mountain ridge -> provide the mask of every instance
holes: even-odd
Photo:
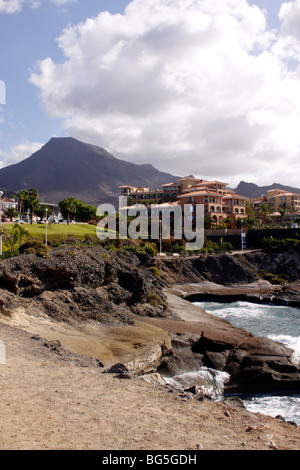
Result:
[[[300,189],[286,185],[283,185],[279,183],[274,183],[271,185],[259,186],[254,183],[249,182],[241,181],[238,185],[234,190],[237,194],[251,198],[258,198],[263,195],[269,190],[274,189],[280,189],[300,194]]]
[[[53,137],[36,152],[20,162],[0,169],[0,188],[7,195],[18,192],[23,189],[38,188],[40,200],[47,203],[56,203],[67,197],[74,197],[86,203],[97,206],[104,203],[118,204],[119,186],[125,184],[136,186],[148,187],[152,189],[158,188],[162,185],[174,181],[180,177],[156,169],[151,163],[143,164],[138,164],[119,159],[103,148],[95,145],[82,142],[72,137]],[[251,198],[258,198],[268,190],[275,188],[283,189],[300,194],[300,189],[294,188],[277,183],[267,186],[260,186],[242,180],[234,190],[238,194]]]
[[[79,141],[71,137],[52,138],[39,150],[24,160],[16,164],[0,169],[0,188],[6,192],[15,192],[32,187],[38,188],[40,198],[45,198],[49,203],[53,201],[57,203],[65,197],[74,197],[82,200],[86,203],[97,205],[110,202],[115,203],[119,194],[119,186],[123,184],[130,184],[134,186],[151,187],[157,187],[179,177],[158,170],[151,164],[137,164],[118,159],[101,147]]]

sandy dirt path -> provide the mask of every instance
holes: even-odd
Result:
[[[0,323],[0,338],[6,346],[6,359],[4,364],[0,364],[0,450],[89,450],[205,450],[243,450],[300,449],[300,434],[299,427],[263,415],[251,413],[244,409],[228,403],[216,404],[208,400],[200,401],[182,398],[179,392],[170,392],[165,386],[149,383],[140,378],[121,379],[112,374],[104,374],[103,369],[88,359],[65,351],[57,351],[42,340],[32,339],[32,334]]]

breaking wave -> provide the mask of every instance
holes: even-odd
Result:
[[[163,377],[166,383],[175,389],[180,390],[187,390],[195,386],[198,395],[206,396],[215,401],[221,400],[223,398],[224,386],[229,380],[230,377],[228,373],[219,371],[205,367],[201,367],[198,371],[185,372],[171,377]]]

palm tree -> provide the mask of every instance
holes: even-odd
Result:
[[[283,227],[284,223],[285,216],[287,212],[287,211],[291,210],[290,209],[286,202],[283,202],[278,209],[279,214],[280,212],[281,218],[281,224]]]
[[[261,204],[259,210],[259,215],[262,219],[263,220],[263,224],[266,225],[267,220],[269,212],[269,208],[268,204]]]
[[[19,207],[19,215],[21,215],[23,207],[24,207],[24,202],[27,197],[27,191],[25,190],[21,190],[18,194],[18,198],[20,202]]]
[[[37,189],[35,188],[31,188],[28,192],[28,206],[30,209],[30,222],[32,225],[33,221],[33,217],[34,211],[38,208],[39,204],[39,200],[37,199],[38,193]]]
[[[19,247],[22,243],[24,239],[28,236],[28,232],[25,228],[18,224],[14,224],[12,231],[10,233],[7,237],[6,241],[6,245],[10,254],[13,255],[14,253]]]
[[[70,215],[76,213],[76,202],[75,198],[70,197],[66,199],[65,199],[58,204],[65,218],[66,215],[68,226],[70,222]]]
[[[10,220],[10,221],[14,220],[12,219],[18,215],[18,214],[17,210],[13,207],[10,207],[6,208],[3,212]]]

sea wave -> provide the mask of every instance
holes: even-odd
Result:
[[[294,351],[293,356],[293,360],[296,364],[299,363],[300,359],[300,336],[296,337],[295,337],[288,335],[269,335],[268,337],[274,341],[280,342]]]
[[[203,366],[198,371],[192,371],[184,372],[180,374],[170,377],[163,377],[166,383],[175,389],[184,390],[188,389],[192,387],[197,387],[198,393],[203,395],[208,396],[213,400],[219,400],[223,398],[224,386],[230,380],[230,376],[227,372],[214,370]]]

